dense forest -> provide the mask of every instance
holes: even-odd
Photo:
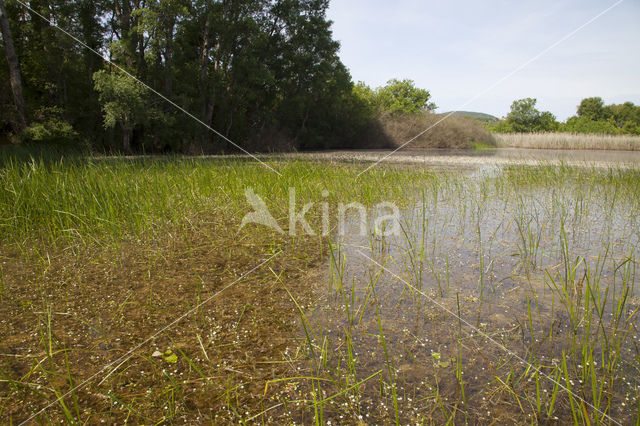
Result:
[[[436,107],[428,90],[417,88],[411,80],[391,79],[385,86],[373,89],[359,81],[356,85],[338,55],[339,43],[333,39],[330,21],[325,16],[330,0],[0,0],[0,33],[4,54],[0,54],[0,142],[88,149],[101,152],[154,153],[160,152],[211,153],[234,151],[241,147],[249,152],[344,148],[383,148],[399,146],[434,123],[439,124],[412,144],[416,147],[469,148],[478,143],[493,145],[493,137],[475,120],[433,114]],[[548,132],[640,134],[640,107],[630,103],[605,105],[600,97],[582,99],[575,116],[562,123],[551,112],[536,110],[536,98],[514,100],[506,120],[485,123],[488,130],[501,133]]]
[[[88,145],[97,150],[133,152],[217,152],[234,148],[228,140],[237,142],[247,149],[257,151],[343,147],[356,146],[373,113],[371,105],[355,92],[350,74],[338,57],[339,43],[334,40],[326,14],[329,0],[33,0],[26,3],[15,0],[0,0],[2,8],[2,32],[5,54],[0,58],[0,141]]]

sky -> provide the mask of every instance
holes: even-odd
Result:
[[[512,101],[528,97],[536,98],[538,110],[551,111],[562,122],[574,114],[582,98],[600,96],[608,104],[630,101],[640,105],[640,0],[624,0],[562,42],[558,42],[614,4],[616,0],[518,1],[494,0],[477,1],[383,0],[331,0],[327,16],[333,23],[334,39],[341,42],[340,57],[350,71],[354,81],[363,81],[371,87],[383,86],[390,78],[412,79],[418,87],[428,89],[440,112],[459,110],[485,112],[499,117],[506,116]]]

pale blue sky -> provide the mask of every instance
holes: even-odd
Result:
[[[440,113],[453,110],[610,6],[616,1],[571,0],[561,1],[517,1],[495,0],[484,1],[356,0],[332,0],[327,17],[333,21],[334,38],[341,42],[341,59],[350,70],[354,81],[363,81],[373,87],[382,85],[391,78],[410,78],[420,87],[429,89]],[[631,101],[640,105],[640,0],[625,0],[616,7],[463,109],[488,113],[498,116],[506,115],[513,100],[528,97],[538,98],[538,109],[552,111],[561,121],[573,115],[581,99],[592,96],[601,96],[607,104]]]

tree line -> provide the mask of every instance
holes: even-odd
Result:
[[[329,0],[0,0],[0,35],[5,54],[0,59],[0,142],[79,147],[109,152],[159,152],[208,153],[235,150],[235,143],[250,151],[300,150],[311,149],[389,147],[399,142],[388,130],[404,120],[397,117],[432,113],[436,108],[428,90],[417,88],[412,80],[391,80],[375,90],[363,83],[355,84],[338,55],[339,43],[335,41],[326,14]],[[631,103],[605,106],[600,98],[589,98],[582,101],[576,116],[560,124],[551,113],[537,111],[534,98],[515,101],[506,120],[492,126],[493,131],[564,131],[612,133],[640,133],[639,108]]]
[[[501,133],[538,132],[559,132],[605,134],[631,134],[640,135],[640,107],[630,102],[606,105],[601,97],[592,97],[583,99],[577,108],[577,113],[565,122],[558,122],[553,114],[547,111],[540,111],[535,107],[537,100],[532,97],[514,101],[511,106],[510,111],[505,120],[487,124],[490,130]]]
[[[229,139],[251,150],[311,149],[357,146],[358,138],[372,115],[373,106],[355,91],[350,74],[338,57],[339,43],[333,39],[330,22],[326,16],[328,0],[35,0],[25,2],[29,8],[17,1],[0,0],[0,18],[5,55],[0,57],[0,140],[49,144],[87,145],[100,150],[134,152],[216,152],[232,149]],[[140,80],[176,104],[177,108],[144,86]],[[61,31],[56,26],[65,30],[78,41]],[[189,117],[180,108],[194,115]]]

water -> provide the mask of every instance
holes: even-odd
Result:
[[[379,371],[386,375],[390,364],[398,391],[406,395],[401,404],[403,419],[416,419],[437,396],[460,402],[462,389],[476,421],[500,418],[504,421],[529,421],[532,416],[545,420],[531,405],[540,391],[549,405],[549,395],[561,384],[563,357],[571,382],[591,413],[596,404],[591,394],[594,386],[612,406],[608,414],[621,421],[632,421],[640,387],[638,340],[635,319],[640,303],[635,274],[640,244],[639,202],[617,193],[614,186],[594,182],[586,186],[570,179],[557,184],[511,184],[496,163],[470,170],[463,178],[446,179],[415,195],[415,202],[402,211],[402,233],[382,238],[372,230],[368,235],[360,235],[358,218],[349,223],[346,235],[334,241],[328,282],[310,318],[334,353],[327,370],[337,374],[351,347],[360,379]],[[379,391],[363,392],[364,408],[384,417],[385,411],[378,411]],[[566,391],[564,401],[556,406],[554,416],[567,419],[571,416]],[[595,382],[585,366],[590,361],[597,363]],[[540,368],[539,389],[535,390],[535,368]],[[385,357],[380,328],[388,351]]]
[[[319,159],[333,161],[353,161],[376,162],[382,161],[388,164],[402,164],[421,165],[431,168],[462,169],[469,169],[489,165],[535,165],[542,164],[553,165],[564,164],[579,167],[586,167],[607,168],[612,166],[619,167],[638,167],[640,163],[640,151],[575,150],[526,149],[518,148],[502,148],[473,151],[469,150],[400,150],[396,152],[384,150],[335,151],[306,153],[283,154],[285,158]]]

